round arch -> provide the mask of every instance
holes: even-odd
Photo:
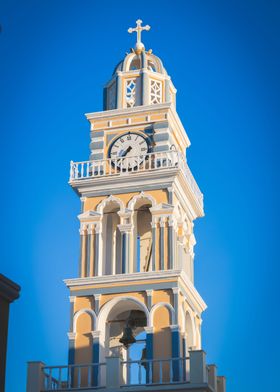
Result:
[[[138,195],[136,195],[131,199],[130,200],[128,204],[128,209],[133,210],[134,210],[136,202],[141,199],[145,199],[149,200],[149,201],[152,205],[153,208],[156,204],[155,198],[150,195],[145,193],[146,192],[142,192]]]
[[[165,307],[169,310],[171,317],[171,324],[173,325],[175,322],[175,311],[172,305],[168,303],[164,302],[160,302],[156,304],[151,308],[150,315],[150,317],[148,326],[151,327],[153,326],[153,319],[155,310],[161,307]]]
[[[120,211],[124,212],[125,208],[124,204],[122,200],[112,195],[110,195],[110,196],[106,198],[99,204],[98,204],[97,208],[97,212],[102,213],[107,204],[111,203],[115,203],[114,202],[118,204],[120,208]]]
[[[77,323],[78,318],[83,314],[87,314],[91,316],[92,324],[92,330],[94,330],[96,329],[97,319],[95,312],[91,309],[83,308],[85,309],[81,309],[74,314],[73,321],[73,332],[76,333]]]

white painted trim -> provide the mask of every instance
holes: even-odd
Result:
[[[104,327],[108,316],[112,309],[119,303],[124,301],[128,301],[136,303],[143,311],[145,314],[147,318],[147,324],[149,323],[150,315],[148,310],[145,304],[136,298],[131,296],[125,296],[121,297],[113,298],[102,306],[99,313],[97,320],[97,329],[103,332]]]
[[[97,207],[97,212],[102,213],[106,205],[107,204],[111,202],[115,202],[120,206],[120,210],[123,211],[125,210],[125,206],[122,200],[113,195],[110,195],[110,196],[104,199]]]
[[[92,309],[84,308],[82,309],[81,309],[74,314],[73,321],[73,333],[75,333],[77,332],[76,327],[77,329],[77,321],[80,315],[81,316],[83,314],[87,314],[91,316],[92,321],[92,325],[95,330],[96,328],[97,318],[95,313]]]
[[[168,303],[164,302],[160,302],[152,306],[150,313],[150,318],[148,326],[153,326],[153,319],[155,310],[159,308],[160,307],[165,307],[169,310],[171,318],[171,324],[173,325],[175,322],[175,311],[172,305]]]
[[[75,340],[77,334],[74,332],[68,332],[67,335],[69,340]]]
[[[152,205],[152,207],[156,206],[156,200],[150,195],[145,192],[142,191],[140,194],[136,195],[129,201],[128,205],[128,209],[130,210],[134,210],[135,205],[138,200],[142,199],[146,199],[150,201]]]

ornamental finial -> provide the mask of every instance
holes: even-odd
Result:
[[[144,50],[145,50],[144,44],[141,41],[141,34],[143,30],[149,31],[151,27],[149,25],[143,26],[142,25],[142,20],[138,19],[136,22],[136,27],[134,28],[130,28],[128,29],[128,33],[131,33],[136,32],[137,34],[137,40],[135,48],[135,52],[138,54],[139,54]]]

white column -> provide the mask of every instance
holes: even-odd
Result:
[[[87,247],[87,226],[84,224],[83,223],[80,229],[80,244],[81,242],[80,249],[80,267],[79,276],[81,277],[85,277],[86,275],[86,267]]]
[[[130,256],[129,252],[130,248],[130,238],[133,227],[133,225],[131,224],[119,224],[118,227],[121,233],[122,239],[121,244],[122,242],[122,273],[129,273],[131,268],[130,267]]]
[[[152,224],[151,222],[152,228],[152,271],[155,271],[156,269],[156,247],[158,246],[157,241],[157,232],[156,234],[158,219],[154,216],[152,216]]]
[[[164,265],[165,257],[165,251],[164,247],[165,241],[165,233],[166,219],[165,217],[161,217],[160,220],[160,270],[164,270],[165,269]]]
[[[99,222],[95,225],[95,276],[102,276],[103,268],[103,249],[102,230],[102,224],[103,223]]]

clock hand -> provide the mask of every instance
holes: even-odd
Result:
[[[132,148],[130,145],[121,155],[121,157],[125,157],[127,154],[129,152],[133,149]]]

